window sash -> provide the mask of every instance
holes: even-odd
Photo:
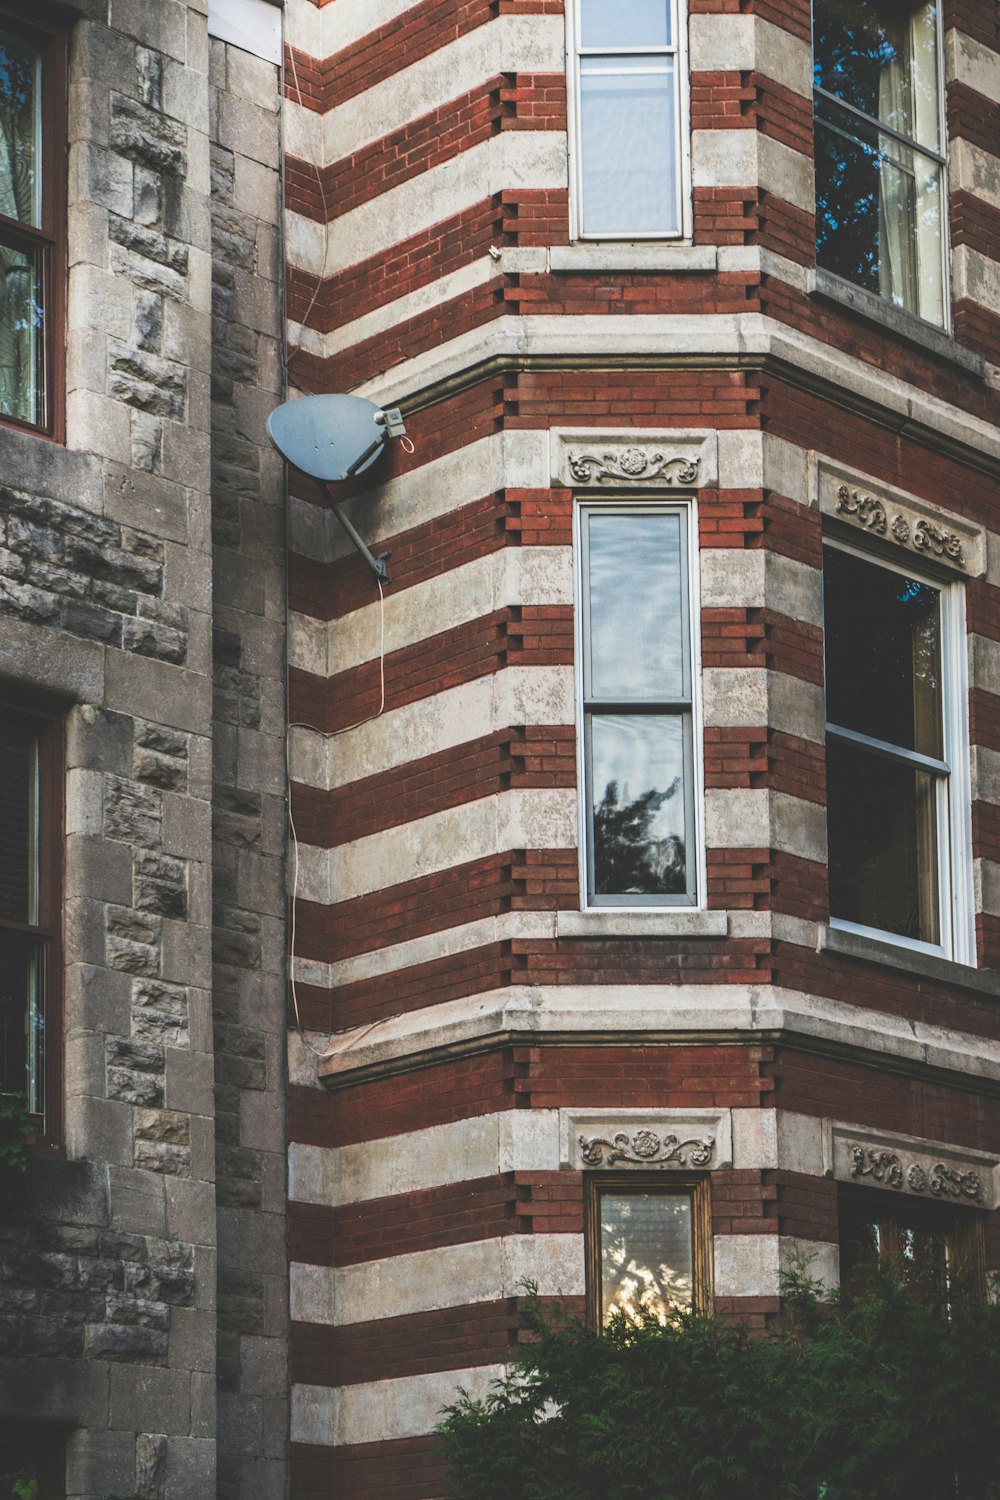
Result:
[[[577,625],[580,709],[581,883],[586,907],[629,909],[688,907],[697,905],[701,874],[697,810],[696,706],[692,691],[693,625],[691,586],[693,519],[687,503],[653,502],[638,505],[624,501],[581,501],[577,507],[578,559]],[[647,697],[640,688],[612,696],[593,695],[594,618],[592,609],[590,519],[595,516],[652,518],[658,516],[675,518],[678,523],[678,566],[676,610],[658,617],[655,624],[677,631],[680,696]],[[679,795],[684,799],[669,809],[675,813],[669,833],[661,832],[653,858],[661,859],[659,874],[665,885],[671,883],[672,840],[683,838],[684,872],[683,889],[607,891],[600,890],[614,861],[606,842],[612,835],[615,804],[610,802],[604,834],[606,857],[599,869],[597,808],[610,798],[610,780],[619,781],[619,795],[626,790],[624,779],[610,777],[598,801],[595,731],[612,719],[620,720],[620,738],[626,738],[630,721],[640,737],[643,719],[677,723],[678,733],[661,740],[659,761],[646,745],[641,761],[651,776],[658,772],[680,777],[680,788],[663,800]],[[645,868],[651,868],[640,841],[620,845],[623,856],[632,853]],[[638,802],[649,791],[666,792],[668,786],[630,787]],[[634,567],[641,570],[642,557],[634,558]],[[673,748],[672,766],[668,761],[668,749]]]
[[[583,46],[579,0],[572,10],[575,37],[571,42],[571,62],[570,141],[576,232],[583,239],[637,240],[678,238],[689,232],[687,216],[688,147],[685,126],[687,87],[682,5],[679,0],[661,0],[668,19],[668,42],[649,46],[624,40],[619,45]],[[607,129],[599,129],[588,146],[590,106],[586,99],[586,83],[602,77],[610,81],[631,79],[650,85],[655,78],[661,79],[660,110],[641,109],[623,114],[624,135],[616,151]],[[648,135],[659,112],[667,135],[661,146],[668,159],[658,163]],[[614,182],[620,202],[607,205],[601,191],[601,180]]]
[[[602,1225],[604,1199],[684,1200],[688,1206],[685,1216],[689,1232],[687,1264],[691,1281],[690,1295],[679,1304],[704,1313],[711,1310],[713,1297],[712,1275],[710,1187],[708,1178],[672,1172],[667,1176],[636,1171],[585,1174],[585,1235],[587,1274],[587,1308],[589,1325],[599,1331],[605,1324],[606,1280]],[[656,1296],[649,1277],[641,1274],[637,1280]],[[640,1274],[650,1268],[638,1267]]]
[[[930,942],[838,916],[831,908],[830,925],[845,931],[968,963],[976,962],[971,912],[971,791],[968,772],[968,707],[965,662],[964,602],[960,582],[933,576],[880,554],[877,548],[857,546],[833,536],[824,539],[824,552],[845,552],[890,574],[924,583],[939,593],[940,659],[940,703],[942,754],[940,759],[826,721],[827,740],[869,753],[928,776],[934,789],[938,939]]]

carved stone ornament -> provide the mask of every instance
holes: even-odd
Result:
[[[568,468],[573,481],[578,484],[599,484],[612,483],[633,485],[643,483],[672,486],[693,484],[699,475],[700,456],[668,453],[659,449],[631,446],[598,452],[570,451],[567,456]]]
[[[909,1189],[911,1193],[922,1194],[928,1192],[933,1196],[979,1203],[983,1202],[983,1185],[980,1173],[973,1169],[962,1170],[939,1161],[928,1170],[917,1160],[906,1167],[897,1152],[853,1142],[847,1145],[850,1178],[856,1179],[867,1178],[881,1186],[895,1190]]]
[[[974,535],[964,535],[939,521],[919,513],[915,504],[907,505],[888,496],[873,495],[863,488],[835,480],[827,475],[822,478],[828,487],[823,495],[823,508],[829,513],[870,535],[882,538],[909,552],[914,552],[965,572],[976,565],[975,555],[981,548]]]
[[[666,1165],[704,1167],[711,1163],[715,1145],[715,1136],[696,1137],[680,1141],[674,1133],[661,1136],[647,1127],[630,1133],[624,1130],[616,1132],[610,1137],[579,1135],[578,1140],[582,1159],[588,1167],[604,1166],[611,1167],[623,1162],[647,1166]]]

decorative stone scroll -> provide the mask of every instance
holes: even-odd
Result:
[[[819,499],[823,512],[869,535],[885,541],[891,549],[900,549],[968,576],[978,576],[984,569],[985,541],[982,530],[958,519],[934,512],[917,501],[881,487],[875,488],[854,480],[843,473],[821,466],[819,472]]]
[[[617,1131],[611,1138],[580,1135],[578,1141],[582,1160],[588,1167],[613,1166],[626,1163],[650,1166],[674,1164],[680,1167],[704,1167],[711,1164],[716,1141],[712,1135],[680,1141],[673,1133],[663,1136],[649,1129],[640,1129],[630,1134],[627,1130]]]
[[[699,430],[647,430],[623,427],[615,429],[553,429],[550,435],[550,465],[553,482],[578,490],[599,490],[656,491],[697,488],[718,483],[718,434]]]
[[[652,1110],[621,1108],[612,1110],[578,1109],[560,1110],[560,1161],[565,1168],[674,1171],[714,1169],[732,1165],[732,1118],[729,1111],[716,1109]]]
[[[599,452],[569,451],[567,459],[570,476],[576,485],[622,484],[690,485],[697,481],[701,458],[632,446],[618,450],[610,449]]]
[[[992,1207],[995,1199],[996,1159],[984,1158],[980,1160],[960,1157],[951,1151],[937,1150],[923,1142],[906,1142],[874,1137],[836,1128],[833,1134],[833,1175],[841,1180],[885,1189],[905,1195],[914,1195],[982,1208]]]

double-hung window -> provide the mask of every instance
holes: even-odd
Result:
[[[698,900],[690,578],[691,513],[688,504],[588,502],[578,508],[579,576],[579,647],[582,683],[583,805],[585,832],[583,862],[587,905],[620,907],[694,905]]]
[[[971,962],[964,830],[968,819],[966,780],[966,709],[962,656],[961,586],[914,575],[907,567],[888,566],[838,544],[827,547],[824,572],[830,913],[836,925]]]
[[[0,418],[49,434],[56,432],[57,360],[62,357],[55,336],[62,302],[61,227],[64,167],[64,131],[60,124],[65,106],[65,77],[62,65],[62,38],[39,35],[0,14]]]
[[[680,0],[575,0],[576,205],[578,232],[585,237],[625,239],[680,236],[684,231],[684,177],[683,70],[686,65],[682,34],[684,19]]]
[[[947,322],[945,165],[940,68],[940,25],[938,5],[897,0],[814,0],[815,141],[817,265],[939,326]]]
[[[59,1050],[54,1034],[59,986],[61,785],[61,727],[58,720],[21,712],[0,702],[0,1091],[21,1095],[47,1136],[54,1134],[58,1102],[53,1085],[58,1075]]]

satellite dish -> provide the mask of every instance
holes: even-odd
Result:
[[[405,428],[399,408],[382,409],[365,398],[343,394],[325,394],[299,398],[277,407],[267,418],[266,429],[271,442],[289,464],[315,479],[330,502],[333,513],[381,585],[389,582],[386,563],[389,553],[374,557],[348,518],[341,511],[329,484],[347,481],[369,470],[381,453],[387,438],[405,435]]]
[[[272,443],[291,465],[320,481],[342,482],[365,472],[378,458],[388,434],[387,414],[372,402],[362,397],[340,394],[305,396],[285,403],[274,410],[267,419],[266,428]]]

